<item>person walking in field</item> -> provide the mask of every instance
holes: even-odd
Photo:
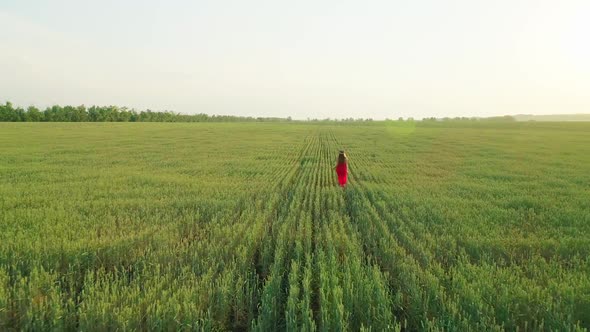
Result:
[[[337,166],[335,167],[337,175],[338,175],[338,181],[340,186],[343,187],[346,185],[347,181],[347,157],[344,151],[342,149],[339,153],[338,157]]]

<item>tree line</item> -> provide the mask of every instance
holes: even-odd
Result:
[[[276,122],[293,121],[290,116],[286,118],[274,117],[261,117],[222,115],[209,115],[204,113],[194,114],[183,114],[170,111],[155,111],[149,110],[139,111],[125,107],[111,106],[92,106],[87,108],[83,105],[77,106],[66,106],[54,105],[41,110],[33,105],[26,108],[16,107],[8,101],[0,105],[0,122]],[[503,122],[516,122],[516,117],[506,115],[486,118],[473,117],[439,118],[432,117],[422,119],[423,122],[469,122],[480,121]],[[340,119],[325,118],[327,119],[308,118],[306,122],[330,122],[353,123],[369,123],[374,121],[370,118],[350,118]],[[415,118],[409,117],[405,121],[413,122]],[[400,117],[397,121],[403,122],[404,119]],[[387,118],[386,122],[395,121]]]
[[[141,111],[124,107],[110,106],[97,106],[85,107],[84,105],[76,106],[64,106],[56,105],[48,107],[42,110],[34,106],[30,106],[25,109],[21,107],[15,107],[10,101],[0,105],[0,122],[236,122],[240,121],[255,122],[270,122],[291,121],[291,118],[265,117],[249,117],[225,115],[210,115],[202,113],[192,115],[177,113],[170,111],[153,111],[149,110]]]

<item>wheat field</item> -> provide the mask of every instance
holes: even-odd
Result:
[[[526,330],[588,330],[590,323],[590,123],[543,123],[409,122],[387,121],[362,124],[314,123],[0,123],[0,330],[252,330],[256,331],[417,330],[477,331]],[[343,189],[338,187],[334,167],[339,149],[345,149],[349,157],[349,184]]]

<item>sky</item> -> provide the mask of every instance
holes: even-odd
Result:
[[[98,1],[66,0],[0,0],[0,101],[8,100],[18,106],[81,105],[116,105],[139,109],[170,110],[187,114],[199,113],[305,118],[369,118],[487,116],[514,114],[555,114],[590,113],[590,0],[496,0],[331,1],[259,1],[104,0]]]

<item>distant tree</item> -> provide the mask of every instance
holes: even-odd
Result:
[[[64,106],[62,110],[65,121],[74,122],[84,122],[88,120],[88,116],[84,105],[81,105],[76,107],[70,106]]]
[[[99,117],[99,113],[98,108],[97,106],[90,106],[92,107],[88,108],[88,120],[92,122],[97,122]]]
[[[78,122],[84,122],[88,121],[88,114],[84,105],[79,105],[81,106],[78,106],[73,110],[74,114],[74,116]]]
[[[97,121],[100,122],[105,122],[110,120],[109,117],[109,111],[107,107],[97,107],[98,116],[97,117]]]
[[[16,115],[15,116],[15,121],[18,122],[22,122],[26,121],[26,112],[23,108],[19,107],[18,106],[15,110]]]
[[[29,106],[27,109],[26,116],[26,120],[24,121],[31,122],[37,122],[42,121],[43,114],[37,107],[33,106]]]
[[[118,116],[117,121],[122,122],[130,122],[133,115],[132,111],[128,110],[126,107],[122,107],[124,108],[121,108],[118,114]]]
[[[69,120],[66,116],[64,109],[60,106],[59,105],[56,105],[49,107],[44,110],[44,120],[48,122],[62,122],[69,121]]]
[[[15,109],[13,108],[12,103],[6,101],[5,105],[0,105],[0,121],[9,122],[13,122],[18,121],[18,116]]]
[[[116,122],[119,121],[119,108],[116,106],[110,106],[106,107],[106,121],[112,122]]]

